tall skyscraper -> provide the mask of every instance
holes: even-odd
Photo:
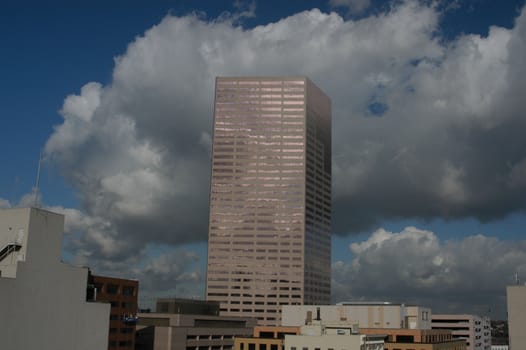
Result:
[[[222,77],[216,79],[209,227],[209,238],[206,295],[208,300],[220,302],[222,315],[257,317],[260,325],[271,325],[279,323],[280,305],[311,304],[326,304],[330,302],[331,221],[331,101],[315,84],[305,77]]]

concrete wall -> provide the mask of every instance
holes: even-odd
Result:
[[[60,262],[60,257],[64,216],[36,208],[22,208],[17,209],[0,210],[0,236],[3,240],[11,239],[10,232],[23,233],[25,245],[24,249],[19,251],[24,254],[17,263],[10,266],[11,277],[0,277],[0,337],[2,341],[1,350],[35,349],[42,350],[99,350],[107,349],[110,304],[86,303],[87,268],[73,267]]]
[[[432,329],[432,316],[431,309],[429,308],[418,306],[405,306],[406,322],[406,328],[413,329]]]

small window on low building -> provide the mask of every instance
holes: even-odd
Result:
[[[119,286],[114,284],[108,284],[106,287],[106,292],[109,294],[118,294],[119,290]]]
[[[122,292],[123,295],[128,296],[133,296],[135,291],[135,288],[132,286],[124,286]]]

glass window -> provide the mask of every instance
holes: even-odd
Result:
[[[119,286],[114,284],[108,284],[106,287],[106,293],[111,294],[118,294],[119,290]]]

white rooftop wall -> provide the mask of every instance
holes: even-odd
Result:
[[[358,322],[360,328],[390,328],[394,329],[398,328],[431,329],[431,309],[415,306],[407,307],[402,304],[344,304],[342,305],[282,305],[282,326],[300,326],[308,323],[308,319],[315,320],[317,317],[317,310],[319,307],[320,319],[326,323],[342,321]]]
[[[37,349],[42,350],[107,350],[110,304],[86,302],[87,268],[73,267],[60,262],[64,216],[36,208],[20,208],[15,209],[0,210],[0,250],[7,243],[17,240],[24,245],[15,253],[10,254],[3,259],[4,264],[0,264],[1,275],[0,280],[0,328],[1,350]]]

